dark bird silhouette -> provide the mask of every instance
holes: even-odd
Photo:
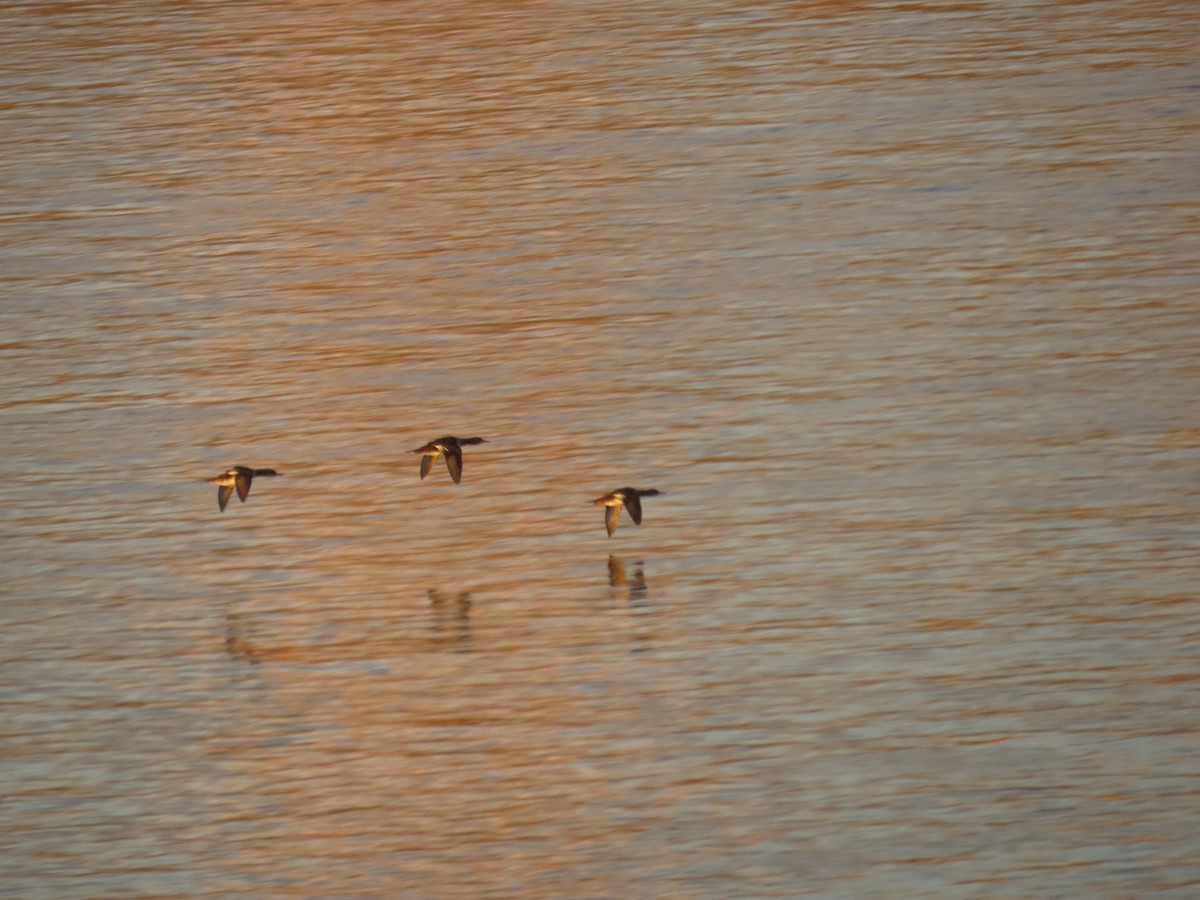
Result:
[[[420,467],[420,477],[423,481],[428,474],[435,458],[441,455],[445,459],[450,475],[456,484],[461,482],[463,462],[462,457],[462,446],[473,445],[488,442],[480,437],[458,438],[451,436],[444,436],[428,443],[412,452],[424,455]]]
[[[218,502],[220,511],[224,512],[228,501],[235,487],[240,501],[245,502],[253,480],[257,476],[276,476],[281,474],[272,469],[264,468],[257,469],[244,466],[234,466],[222,474],[213,478],[207,479],[208,483],[218,484]]]
[[[606,506],[605,521],[607,533],[611,537],[617,528],[622,508],[626,509],[636,525],[640,525],[642,518],[641,497],[654,496],[663,493],[656,489],[639,489],[631,487],[625,487],[613,491],[601,497],[591,501],[594,505]]]

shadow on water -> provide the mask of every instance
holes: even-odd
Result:
[[[452,595],[438,589],[431,588],[427,590],[431,615],[431,642],[436,646],[454,645],[455,649],[462,651],[468,650],[471,639],[470,618],[471,601],[469,592],[462,591]]]

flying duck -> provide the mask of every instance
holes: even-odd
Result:
[[[266,468],[252,468],[244,466],[234,466],[222,474],[213,478],[207,479],[207,482],[219,485],[218,494],[219,511],[224,512],[228,501],[235,487],[240,501],[245,502],[249,492],[253,478],[257,476],[276,476],[281,474],[272,469]]]
[[[631,487],[625,487],[613,491],[591,502],[595,505],[601,505],[606,507],[605,520],[607,533],[611,537],[617,528],[621,510],[625,508],[636,525],[640,525],[642,517],[641,502],[641,497],[660,495],[660,491],[656,489],[639,489]]]
[[[458,438],[451,436],[444,436],[426,444],[412,452],[424,455],[420,467],[420,477],[423,481],[428,474],[435,458],[441,455],[445,459],[450,475],[456,484],[461,482],[462,474],[462,446],[473,445],[488,442],[480,437]]]

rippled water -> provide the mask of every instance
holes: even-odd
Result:
[[[0,496],[4,525],[0,554],[0,895],[18,897],[176,896],[551,897],[1193,896],[1197,883],[1197,471],[1197,263],[1200,14],[1192,3],[377,3],[19,3],[0,9],[0,280]],[[442,433],[488,437],[467,451],[461,486],[440,465],[422,482],[412,448]],[[627,483],[665,491],[609,539],[592,498]],[[209,477],[236,463],[280,469],[221,515]]]

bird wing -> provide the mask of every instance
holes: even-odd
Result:
[[[635,524],[640,526],[642,518],[642,512],[640,500],[637,494],[627,493],[624,499],[625,506]]]
[[[252,476],[248,476],[244,474],[240,473],[235,477],[236,488],[240,501],[245,502],[249,492],[251,483]]]
[[[224,512],[230,496],[233,490],[233,485],[220,485],[218,488],[218,502],[220,511]]]
[[[421,480],[424,480],[430,471],[434,456],[428,454],[422,457],[420,468],[420,476]]]
[[[455,483],[460,483],[462,476],[462,456],[460,448],[450,446],[445,449],[445,458],[448,469],[452,478]]]
[[[606,527],[607,533],[610,537],[616,531],[620,515],[621,507],[616,505],[606,507]]]

